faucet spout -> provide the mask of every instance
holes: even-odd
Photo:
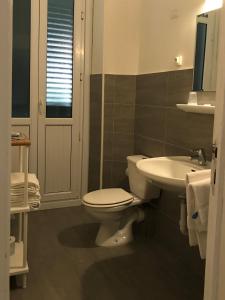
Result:
[[[205,152],[203,148],[199,148],[201,149],[195,149],[191,151],[191,159],[197,159],[199,163],[199,165],[205,166],[207,162],[206,160],[206,156]]]

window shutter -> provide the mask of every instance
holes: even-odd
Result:
[[[48,21],[47,44],[47,99],[46,97],[47,106],[68,107],[72,107],[73,87],[73,32],[74,20],[73,9],[66,7],[62,7],[62,5],[55,5],[53,2],[55,1],[49,1],[48,10]]]

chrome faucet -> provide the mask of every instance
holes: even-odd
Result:
[[[205,166],[207,162],[206,159],[206,155],[204,149],[200,148],[201,149],[197,149],[191,150],[191,159],[197,159],[199,163],[199,165],[204,166]]]

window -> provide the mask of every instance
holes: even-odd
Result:
[[[13,47],[12,70],[12,117],[18,118],[29,117],[30,115],[30,49],[31,19],[31,4],[30,0],[21,0],[19,1],[14,1],[13,6]]]
[[[46,109],[46,118],[71,118],[72,116],[73,83],[73,44],[74,22],[74,4],[73,0],[49,0],[48,5],[48,21],[47,44],[47,74]]]

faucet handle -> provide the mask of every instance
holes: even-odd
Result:
[[[191,149],[190,152],[194,154],[196,153],[197,154],[204,153],[205,155],[205,150],[202,148],[194,148],[196,149]]]
[[[200,165],[206,165],[206,154],[204,149],[202,148],[199,148],[191,150],[191,158],[194,159],[198,159]]]
[[[193,158],[195,158],[199,157],[200,152],[204,149],[198,148],[195,149],[191,149],[190,152],[190,156]]]

